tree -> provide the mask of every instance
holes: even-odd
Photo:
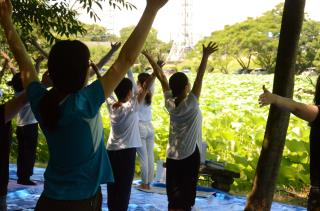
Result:
[[[52,43],[57,37],[66,36],[68,37],[72,35],[83,34],[85,33],[85,29],[80,21],[76,19],[78,14],[77,10],[73,7],[78,3],[81,8],[86,10],[94,20],[99,19],[99,18],[93,8],[95,4],[102,10],[102,6],[101,4],[105,0],[77,0],[71,1],[63,0],[59,2],[47,0],[11,0],[14,7],[13,16],[16,25],[21,31],[24,37],[29,37],[34,31],[34,26],[36,26],[42,36],[43,35],[46,39],[46,40]],[[108,0],[110,5],[117,7],[133,8],[133,5],[124,0]]]
[[[299,44],[299,48],[297,58],[297,73],[301,73],[302,72],[308,68],[314,66],[314,63],[317,63],[316,58],[317,60],[317,53],[320,48],[320,22],[315,21],[308,19],[306,19],[304,23],[300,40]]]
[[[261,152],[257,166],[252,191],[249,196],[245,210],[249,211],[258,210],[270,210],[274,193],[275,187],[283,152],[290,115],[289,111],[283,111],[272,104],[269,114]],[[305,0],[298,0],[294,1],[286,0],[285,2],[281,28],[280,39],[278,49],[273,88],[273,92],[281,96],[292,98],[293,94],[296,57],[298,49],[298,44],[304,16],[304,12]]]
[[[13,13],[13,19],[17,28],[27,47],[31,47],[27,44],[31,43],[33,44],[43,37],[50,45],[56,40],[66,37],[81,35],[85,35],[86,31],[84,26],[77,18],[78,12],[74,5],[78,5],[81,8],[87,11],[91,18],[95,20],[99,18],[93,8],[95,5],[102,9],[101,3],[106,1],[104,0],[63,0],[59,1],[45,0],[12,0],[14,10]],[[107,0],[112,7],[117,8],[124,8],[131,9],[135,6],[125,0]],[[4,39],[3,33],[0,29],[0,49],[6,49],[6,42]]]
[[[281,3],[271,10],[266,12],[262,16],[255,18],[249,18],[242,22],[225,26],[223,30],[215,31],[210,36],[199,41],[195,48],[196,53],[191,53],[189,59],[196,57],[200,60],[199,56],[201,52],[199,50],[198,46],[210,40],[216,40],[219,44],[219,52],[217,52],[217,57],[219,58],[232,57],[233,61],[238,61],[240,68],[249,69],[254,65],[267,70],[270,72],[274,72],[276,62],[277,48],[279,40],[283,3]],[[319,63],[316,56],[317,51],[320,47],[320,22],[314,21],[308,18],[305,18],[300,40],[298,53],[296,70],[299,73],[309,67],[315,66],[315,63]],[[250,58],[252,62],[248,65]]]

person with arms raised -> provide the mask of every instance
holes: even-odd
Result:
[[[200,97],[202,87],[202,83],[209,56],[218,49],[216,43],[211,42],[206,46],[203,45],[203,50],[202,59],[191,91],[188,77],[183,72],[177,72],[170,77],[169,82],[162,70],[161,66],[156,63],[148,52],[143,52],[153,68],[155,73],[161,84],[165,99],[165,106],[170,116],[170,121],[169,140],[167,150],[166,169],[166,186],[168,198],[168,210],[171,211],[179,210],[190,211],[195,204],[196,190],[197,183],[200,164],[200,154],[202,147],[202,117],[198,102]]]
[[[147,6],[138,24],[123,46],[117,59],[107,72],[101,78],[86,86],[89,67],[94,65],[89,62],[90,54],[88,47],[79,41],[64,40],[55,43],[50,52],[48,60],[48,71],[53,85],[52,89],[48,90],[40,84],[30,58],[12,22],[12,6],[10,0],[0,0],[0,23],[3,28],[10,48],[18,64],[23,84],[27,91],[32,110],[47,140],[50,157],[45,173],[44,189],[37,203],[36,211],[66,210],[70,211],[75,210],[101,210],[101,193],[100,184],[114,181],[110,164],[103,140],[103,128],[99,110],[105,99],[109,97],[126,73],[130,66],[132,66],[140,52],[158,11],[168,0],[147,0]]]

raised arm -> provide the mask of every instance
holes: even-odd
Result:
[[[38,57],[39,58],[34,59],[35,63],[35,69],[38,75],[40,71],[40,68],[41,64],[44,60],[46,58],[42,55]]]
[[[102,69],[102,68],[112,57],[115,52],[120,48],[121,44],[121,42],[117,42],[115,43],[111,43],[111,48],[109,52],[103,57],[100,60],[97,64],[97,67],[100,69],[98,70]]]
[[[138,102],[139,104],[142,103],[145,97],[150,89],[150,88],[154,82],[154,81],[156,77],[155,73],[152,73],[150,77],[147,79],[139,90],[138,93]]]
[[[27,97],[25,91],[23,94],[19,95],[19,96],[12,99],[6,103],[4,108],[5,114],[5,123],[6,123],[12,119],[21,109],[27,102]]]
[[[135,80],[134,79],[133,73],[131,69],[129,68],[128,72],[127,73],[128,78],[132,81],[133,89],[134,93],[137,93],[138,91],[138,87]]]
[[[13,66],[12,61],[14,59],[10,59],[10,58],[7,53],[6,53],[2,51],[1,50],[1,55],[4,59],[5,60],[3,65],[3,69],[1,70],[5,70],[8,66],[10,70],[13,75],[17,73],[17,71],[15,67]]]
[[[215,42],[211,42],[206,46],[202,45],[203,49],[203,53],[201,62],[197,72],[197,75],[192,88],[191,92],[199,99],[201,93],[203,77],[206,69],[208,59],[210,55],[214,52],[218,50],[218,47],[216,43]]]
[[[148,51],[143,51],[142,54],[146,57],[153,69],[154,73],[160,82],[162,87],[163,93],[170,90],[169,84],[167,79],[162,69],[165,63],[162,61],[158,61],[157,63]]]
[[[12,5],[10,1],[11,0],[0,0],[0,24],[1,24],[3,28],[10,48],[18,64],[19,68],[21,72],[22,80],[24,87],[27,87],[32,81],[39,80],[36,73],[34,66],[31,59],[26,50],[24,45],[21,40],[13,24],[12,17]]]
[[[101,70],[96,66],[98,65],[95,65],[90,59],[90,72],[95,73],[98,79],[101,79],[102,77],[99,70]]]
[[[304,120],[309,122],[313,122],[316,118],[318,114],[319,111],[318,106],[314,105],[309,105],[297,102],[289,98],[287,98],[274,94],[273,94],[269,91],[263,85],[263,93],[260,95],[259,100],[260,107],[268,105],[273,104],[284,110],[287,110],[296,116]]]
[[[97,69],[98,67],[99,72],[105,64],[110,60],[115,52],[120,48],[121,44],[121,42],[116,42],[115,44],[111,43],[111,48],[109,52],[104,56],[100,59],[100,60],[96,65]],[[89,78],[93,77],[95,73],[96,74],[97,74],[95,69],[91,67],[89,71]],[[102,77],[97,77],[100,78]]]
[[[102,77],[101,81],[104,91],[106,97],[109,97],[110,95],[122,79],[126,73],[128,69],[132,66],[140,53],[149,32],[151,28],[152,24],[159,9],[164,5],[165,5],[168,0],[147,0],[147,5],[141,18],[139,22],[130,36],[122,48],[119,55],[117,59],[106,74]]]

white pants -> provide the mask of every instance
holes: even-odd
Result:
[[[151,122],[144,122],[140,121],[139,124],[139,128],[141,139],[142,147],[138,148],[137,149],[138,155],[140,159],[141,173],[141,177],[143,185],[144,184],[149,184],[153,181],[154,177],[154,130]]]

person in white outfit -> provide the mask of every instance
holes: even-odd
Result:
[[[200,164],[200,154],[202,147],[202,117],[199,105],[199,100],[201,92],[203,78],[209,56],[218,49],[216,43],[211,42],[206,46],[203,45],[203,53],[201,63],[198,69],[196,78],[191,90],[188,77],[183,72],[178,72],[172,75],[168,81],[162,70],[161,64],[155,62],[152,57],[148,52],[144,52],[162,86],[165,99],[165,105],[170,117],[170,127],[167,151],[166,168],[166,187],[168,198],[168,211],[177,211],[179,210],[190,211],[195,204],[196,190],[197,183]]]
[[[152,123],[152,112],[151,110],[152,96],[154,92],[154,80],[152,80],[152,83],[147,91],[146,95],[139,107],[138,115],[139,119],[139,128],[142,147],[137,148],[137,152],[140,159],[141,173],[141,177],[142,183],[137,187],[143,189],[150,189],[150,185],[154,178],[154,129]],[[139,92],[139,90],[143,89],[144,84],[149,80],[152,76],[146,72],[140,73],[138,76],[137,84],[135,83],[131,69],[128,72],[128,77],[133,83],[133,88],[134,92]]]
[[[108,209],[111,211],[126,211],[128,207],[130,197],[132,181],[134,176],[135,163],[136,149],[141,147],[141,140],[139,130],[139,123],[138,112],[152,81],[154,81],[155,76],[153,74],[136,94],[132,92],[133,86],[131,79],[125,78],[122,80],[115,90],[117,100],[112,96],[107,99],[107,106],[109,111],[111,127],[107,148],[108,153],[111,163],[115,181],[114,183],[108,183],[107,189],[108,193]]]

